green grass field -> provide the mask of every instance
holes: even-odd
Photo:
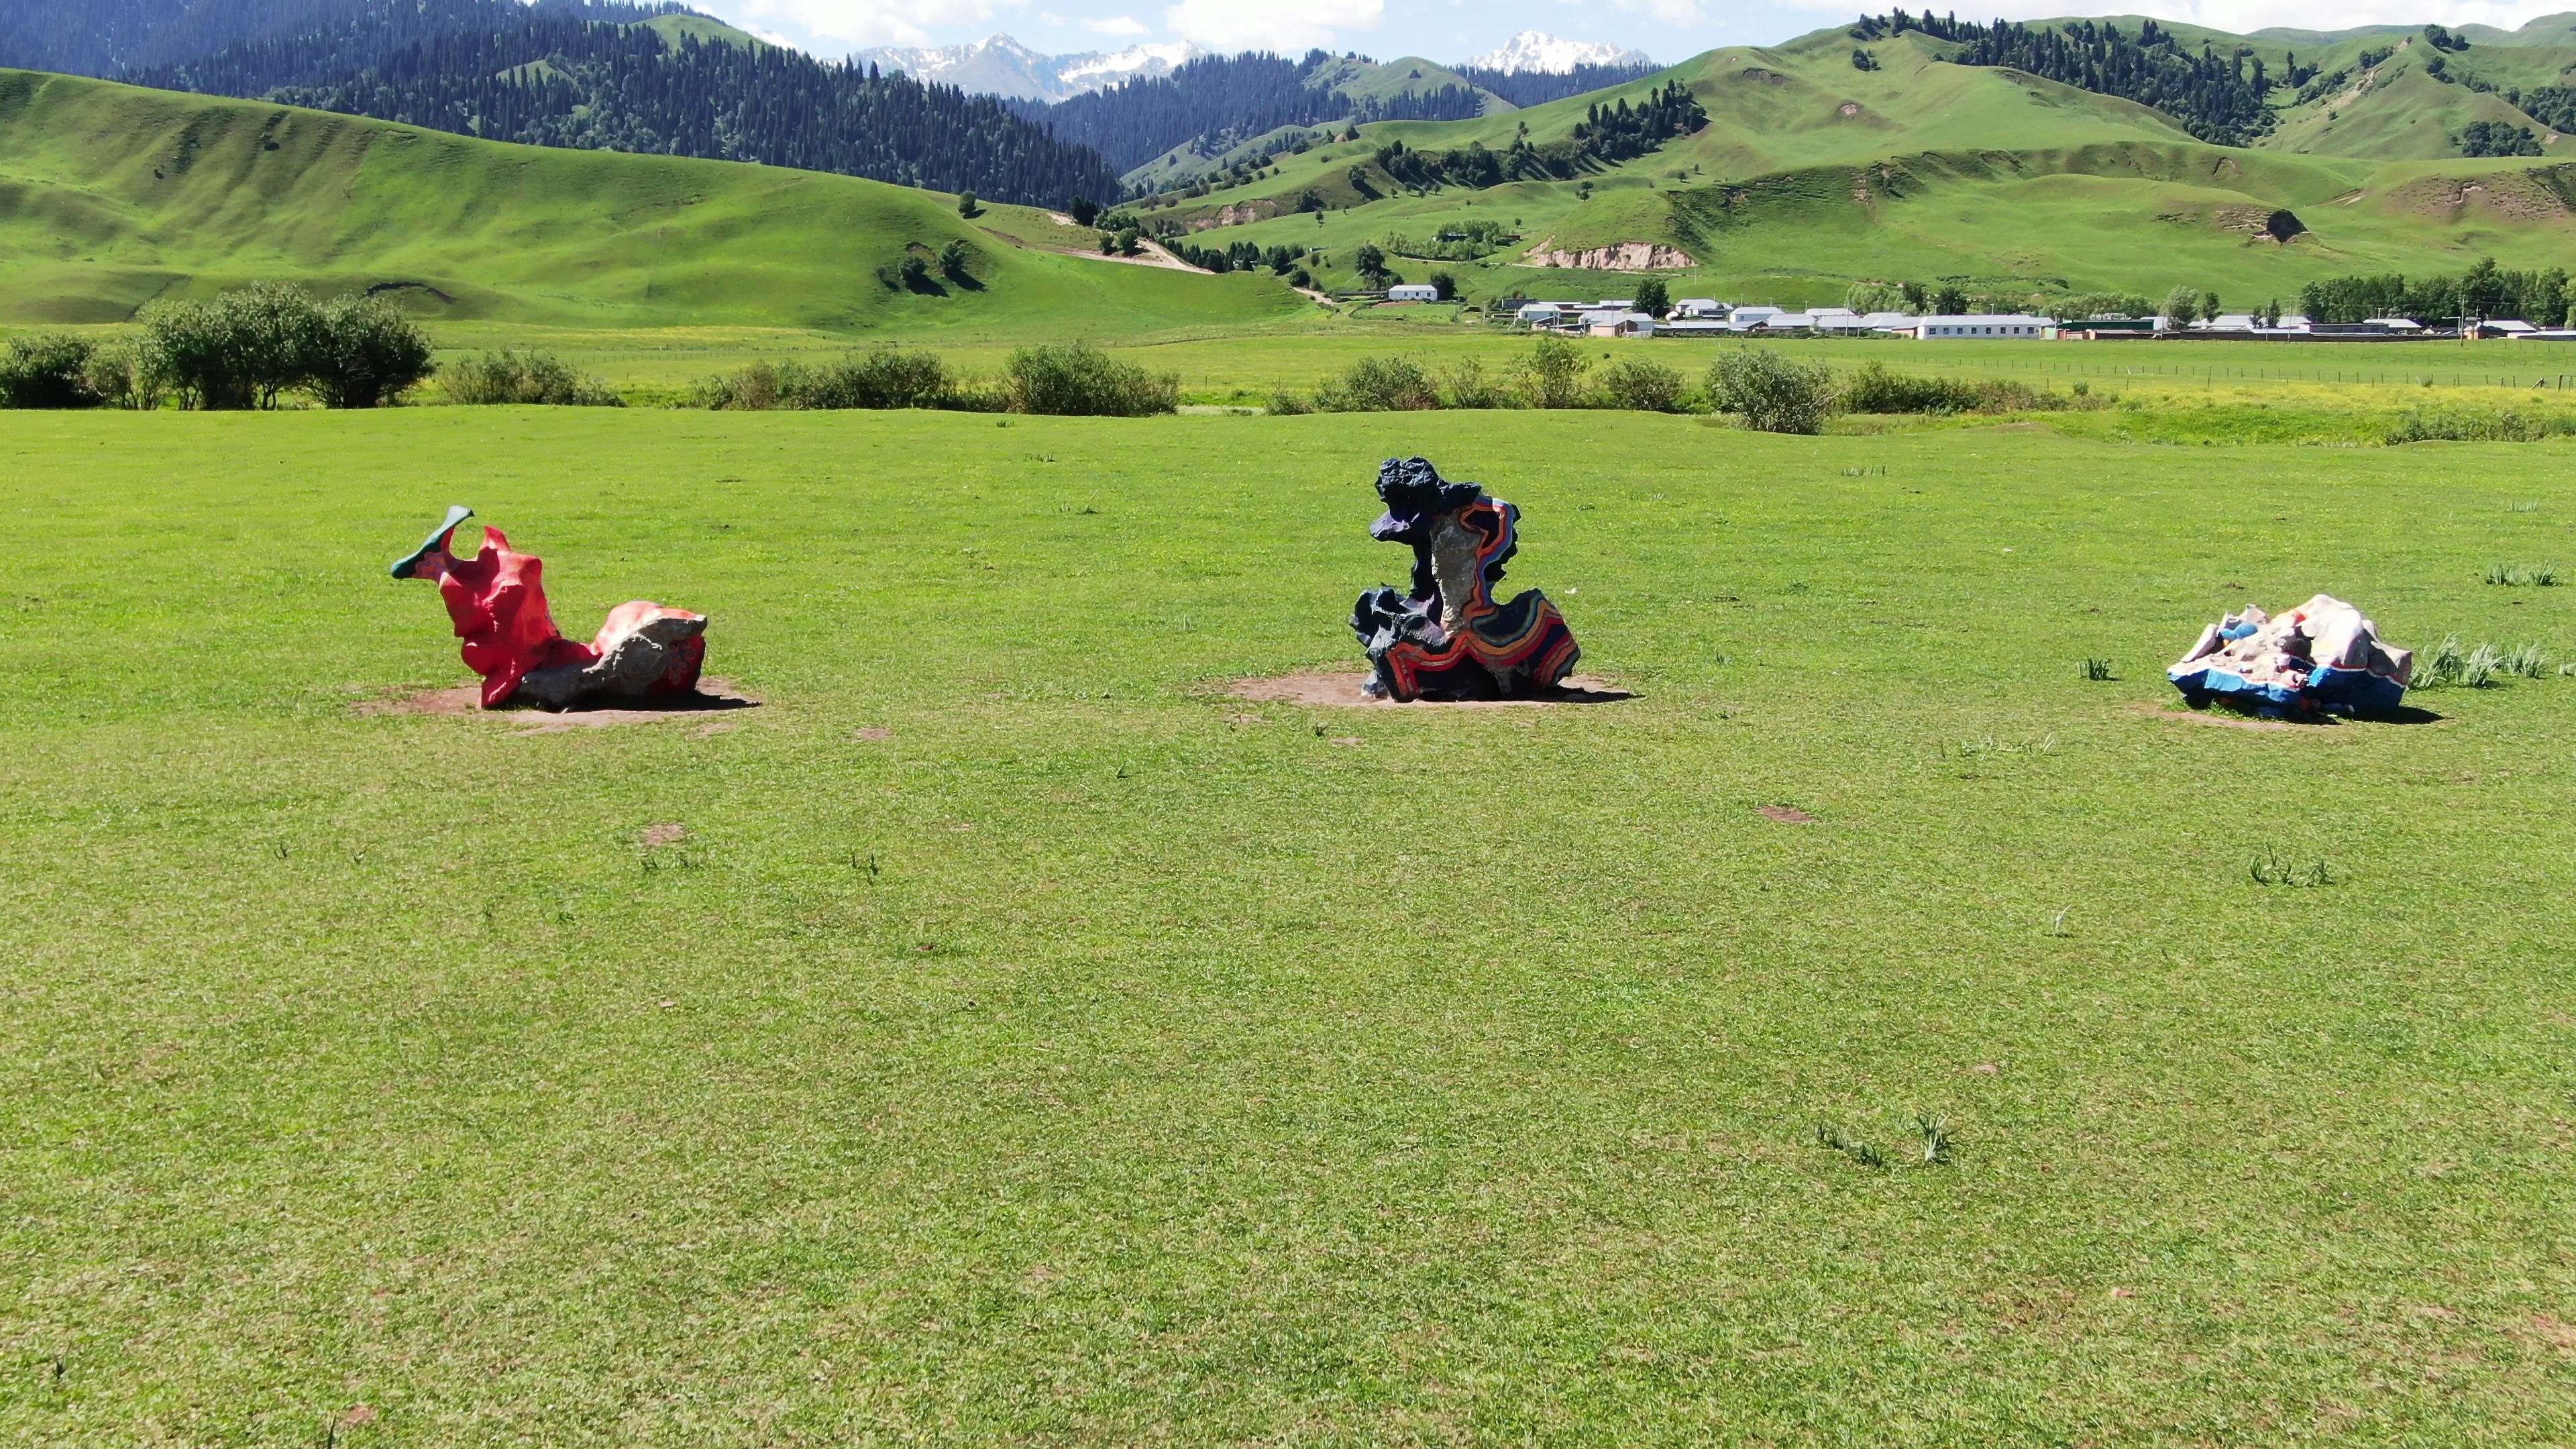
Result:
[[[2485,585],[2490,566],[2576,562],[2576,447],[2175,450],[1991,429],[1796,440],[1614,413],[1074,420],[425,408],[365,414],[0,416],[11,517],[1,763],[0,1439],[29,1444],[313,1445],[994,1443],[2544,1444],[2576,1434],[2576,1209],[2564,915],[2572,678],[2417,694],[2431,721],[2261,732],[2177,712],[2159,668],[2222,608],[2341,592],[2411,646],[2452,634],[2576,655],[2576,590]],[[1627,703],[1582,708],[1340,711],[1227,699],[1228,680],[1353,661],[1349,601],[1406,561],[1365,537],[1378,458],[1418,450],[1526,508],[1511,587],[1545,587]],[[712,612],[710,671],[762,697],[759,710],[572,733],[363,707],[464,678],[432,591],[383,576],[449,501],[468,501],[538,554],[569,630],[640,594]],[[1922,1163],[1916,1113],[1946,1117],[1952,1160]],[[2326,883],[2258,885],[2249,866],[2277,855]],[[1815,1144],[1824,1123],[1885,1153],[1884,1167]]]

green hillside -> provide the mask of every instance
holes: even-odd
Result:
[[[199,294],[257,279],[290,278],[322,289],[395,288],[430,315],[584,325],[654,326],[717,323],[1012,335],[1127,337],[1169,328],[1293,315],[1307,306],[1273,279],[1119,265],[1050,249],[1052,232],[1066,251],[1084,251],[1092,235],[1017,209],[995,208],[979,224],[959,219],[951,197],[853,178],[737,163],[513,146],[334,114],[19,71],[0,71],[0,322],[121,321],[154,296]],[[955,239],[973,248],[972,285],[902,286],[896,272],[908,250],[934,251]]]
[[[1942,278],[2044,289],[2161,291],[2182,281],[2249,303],[2294,295],[2302,282],[2337,272],[2455,270],[2484,254],[2514,265],[2576,265],[2576,163],[2458,157],[2448,138],[2464,121],[2518,116],[2504,98],[2424,75],[2420,36],[2329,36],[2257,45],[2278,66],[2296,49],[2303,63],[2352,68],[2359,97],[2292,109],[2258,148],[2209,146],[2154,109],[2005,69],[1963,66],[1943,58],[1956,47],[1913,32],[1869,44],[1877,69],[1854,68],[1854,42],[1839,28],[1774,48],[1727,48],[1612,90],[1467,122],[1367,126],[1361,139],[1278,159],[1278,175],[1158,213],[1203,230],[1198,245],[1290,243],[1322,249],[1327,281],[1350,284],[1349,260],[1360,243],[1429,237],[1474,221],[1504,222],[1522,241],[1470,265],[1450,265],[1471,295],[1596,293],[1616,286],[1529,265],[1534,256],[1644,243],[1679,250],[1683,283],[1713,292],[1809,302],[1832,300],[1855,278]],[[1707,127],[1649,155],[1580,179],[1413,192],[1372,160],[1388,140],[1423,151],[1562,139],[1594,104],[1608,105],[1678,78],[1709,112]],[[2448,70],[2516,69],[2540,84],[2559,54],[2537,42],[2450,55]],[[1295,210],[1310,190],[1327,206],[1321,217]],[[1397,261],[1397,271],[1419,278],[1435,263]],[[2374,49],[2393,53],[2364,69],[2357,58]],[[2551,146],[2576,162],[2576,141]]]

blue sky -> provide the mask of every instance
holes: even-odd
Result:
[[[698,8],[827,57],[876,44],[951,44],[1005,31],[1040,52],[1114,50],[1132,44],[1191,40],[1221,51],[1260,48],[1290,51],[1316,46],[1390,57],[1410,53],[1450,62],[1494,48],[1520,29],[1536,29],[1573,39],[1614,41],[1672,62],[1716,46],[1775,42],[1853,17],[1858,6],[1841,1],[1747,4],[1708,0],[1235,0],[690,0]],[[2278,25],[2326,29],[2369,23],[2517,24],[2534,16],[2568,8],[2569,0],[2517,4],[2475,0],[2163,0],[2122,10],[2243,31]],[[1960,8],[1962,16],[2030,18],[2073,13],[2066,3],[2006,3]]]

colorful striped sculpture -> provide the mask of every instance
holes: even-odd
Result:
[[[1416,554],[1410,595],[1384,585],[1361,595],[1351,622],[1373,665],[1367,692],[1398,701],[1548,697],[1558,693],[1581,653],[1559,610],[1535,589],[1497,605],[1492,594],[1516,548],[1517,506],[1488,497],[1480,484],[1445,481],[1430,462],[1419,457],[1384,462],[1376,485],[1387,511],[1370,529],[1373,539],[1409,544]]]
[[[2326,715],[2384,715],[2396,711],[2411,680],[2412,651],[2388,646],[2379,639],[2374,623],[2351,604],[2320,593],[2277,619],[2252,605],[2206,628],[2187,654],[2168,669],[2168,677],[2194,709],[2218,702],[2266,717],[2300,719]]]

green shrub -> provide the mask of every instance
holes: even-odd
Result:
[[[2053,411],[2104,406],[2091,400],[2089,387],[2079,383],[2077,395],[2072,398],[2013,379],[1969,380],[1901,374],[1875,360],[1857,366],[1838,388],[1837,405],[1841,411],[1870,414],[1930,414]]]
[[[1316,405],[1319,410],[1338,412],[1370,412],[1427,410],[1440,408],[1441,401],[1427,373],[1418,365],[1403,358],[1364,358],[1352,364],[1341,376],[1329,380],[1318,390]]]
[[[1179,380],[1176,374],[1153,375],[1138,365],[1117,360],[1086,344],[1054,344],[1017,348],[1006,361],[1001,385],[1004,404],[1010,411],[1029,414],[1088,416],[1143,416],[1177,411]]]
[[[2534,442],[2558,435],[2576,433],[2576,417],[2524,412],[2512,409],[2489,413],[2453,408],[2409,410],[2383,434],[2383,442],[2389,446],[2428,441],[2489,441]]]
[[[89,339],[67,334],[53,333],[14,337],[0,356],[0,406],[29,409],[64,409],[97,407],[103,400],[90,375],[97,349]]]
[[[810,370],[791,363],[778,370],[773,394],[783,406],[808,409],[882,409],[937,408],[951,404],[958,387],[939,355],[923,350],[884,346]]]
[[[1844,381],[1838,396],[1839,407],[1848,412],[1872,414],[1943,413],[1973,410],[1978,400],[1976,386],[1961,380],[1900,373],[1875,360],[1861,364]]]
[[[756,360],[733,373],[719,375],[698,384],[689,401],[713,410],[771,410],[782,406],[781,371],[766,360]]]
[[[151,411],[160,405],[159,385],[138,366],[137,349],[128,344],[93,348],[84,370],[84,383],[102,406]]]
[[[1613,409],[1671,413],[1681,411],[1687,386],[1681,374],[1671,368],[1639,358],[1624,358],[1602,371],[1596,381],[1596,397],[1600,406]]]
[[[1458,360],[1442,372],[1439,387],[1444,406],[1457,409],[1481,410],[1507,408],[1513,405],[1513,399],[1505,387],[1486,373],[1481,360],[1471,357]]]
[[[1310,414],[1316,411],[1315,404],[1292,390],[1284,388],[1274,392],[1265,410],[1272,416],[1298,416]]]
[[[379,297],[345,295],[322,305],[311,329],[301,385],[328,408],[368,408],[396,399],[432,374],[436,367],[427,335],[391,303]]]
[[[1720,411],[1737,415],[1748,429],[1777,433],[1812,434],[1820,432],[1835,400],[1831,372],[1820,363],[1801,365],[1765,348],[1739,348],[1721,354],[1710,370],[1708,388],[1712,404]]]
[[[1514,367],[1514,378],[1527,406],[1544,409],[1580,407],[1583,395],[1583,374],[1590,364],[1580,348],[1564,337],[1542,334],[1534,339],[1532,352]]]
[[[605,383],[566,364],[550,352],[504,349],[454,364],[446,372],[444,387],[450,399],[460,404],[487,405],[621,406],[623,401]]]

